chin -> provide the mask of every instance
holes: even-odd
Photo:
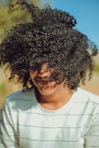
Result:
[[[53,94],[53,90],[51,89],[43,89],[37,88],[39,92],[41,95],[45,95],[45,96]]]
[[[57,87],[48,86],[44,86],[40,87],[36,86],[40,94],[43,95],[48,96],[46,95],[51,95],[55,92],[56,88]]]

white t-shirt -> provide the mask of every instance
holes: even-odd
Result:
[[[69,102],[62,107],[56,110],[49,110],[45,109],[38,103],[33,89],[28,90],[24,92],[23,91],[19,91],[11,95],[6,99],[4,107],[2,113],[1,129],[0,138],[1,136],[0,148],[99,148],[99,98],[98,96],[84,90],[80,88],[79,87],[72,96]]]

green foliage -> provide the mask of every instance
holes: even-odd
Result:
[[[30,21],[31,19],[29,18],[31,18],[29,13],[25,10],[19,9],[17,9],[10,11],[8,6],[0,6],[0,11],[3,13],[0,13],[0,19],[1,17],[0,22],[0,32],[4,32],[3,31],[8,29],[14,25],[18,23],[23,22]]]
[[[9,9],[9,6],[7,5],[3,6],[5,5],[0,4],[0,39],[1,41],[3,37],[3,33],[9,29],[14,25],[18,24],[19,23],[27,22],[31,21],[31,16],[26,9],[22,9],[22,7],[18,5],[17,5],[13,8]],[[32,0],[32,1],[35,5],[39,5],[40,4],[40,0]],[[17,0],[9,0],[9,4],[14,4],[16,1]]]

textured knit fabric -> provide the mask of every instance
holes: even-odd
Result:
[[[62,107],[56,110],[47,110],[45,109],[37,102],[34,91],[33,89],[25,91],[26,92],[21,91],[17,91],[19,92],[13,94],[6,99],[4,107],[2,111],[1,131],[0,140],[0,148],[99,148],[99,97],[93,94],[79,88],[74,93],[71,98],[69,102]]]

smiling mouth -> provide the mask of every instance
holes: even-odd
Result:
[[[48,81],[38,81],[40,82],[35,82],[41,87],[49,87],[50,86]]]
[[[47,78],[36,77],[35,80],[37,83],[46,84],[49,82],[51,81],[49,80],[51,79]]]
[[[51,84],[52,80],[51,82],[50,78],[43,78],[37,77],[36,76],[35,81],[39,87],[43,89],[47,89],[51,87],[52,87],[52,82]]]

